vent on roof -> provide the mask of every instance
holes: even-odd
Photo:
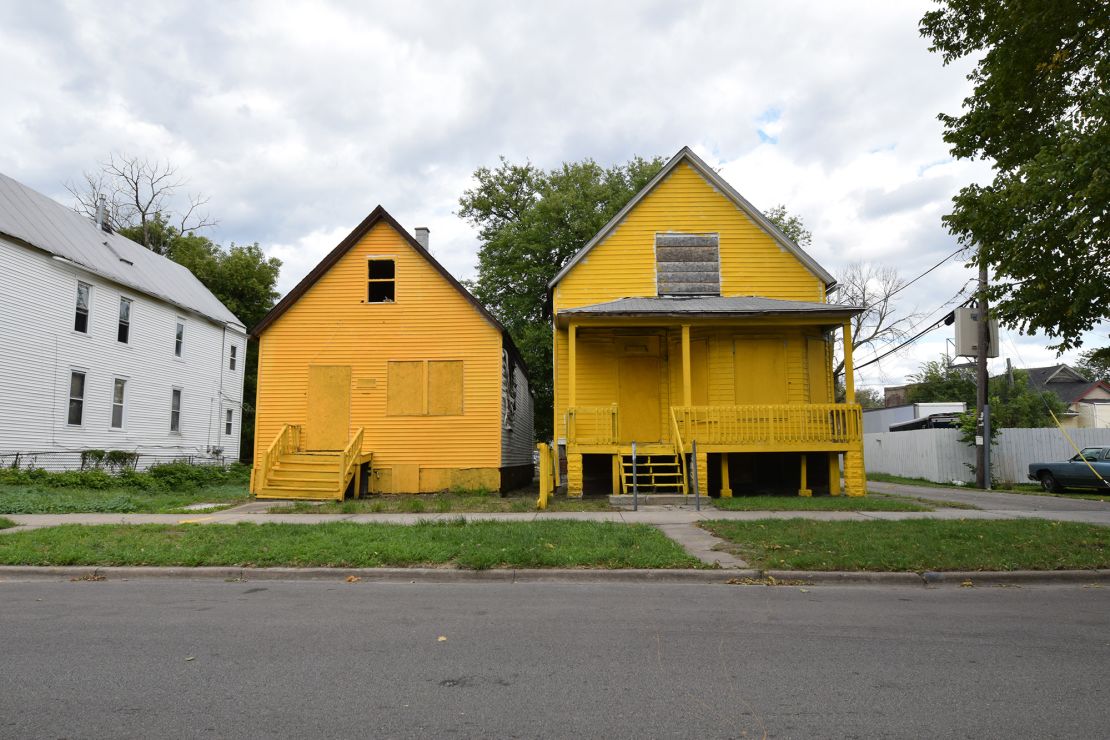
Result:
[[[657,292],[659,296],[676,295],[720,295],[719,234],[684,234],[668,233],[656,235],[655,243],[657,266]]]

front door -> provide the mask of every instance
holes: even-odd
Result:
[[[780,337],[736,338],[734,349],[735,371],[735,396],[737,405],[756,404],[786,404],[788,399],[786,369],[785,340]]]
[[[657,442],[662,441],[660,395],[661,381],[660,360],[657,356],[620,356],[619,361],[619,423],[622,442]]]
[[[319,365],[309,365],[306,425],[306,450],[343,450],[350,439],[350,405],[351,366]]]

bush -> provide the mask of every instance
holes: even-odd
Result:
[[[122,488],[146,491],[189,490],[204,486],[243,483],[249,480],[250,468],[237,463],[227,467],[171,463],[153,466],[144,472],[138,472],[130,468],[131,461],[121,458],[114,462],[108,461],[108,467],[122,466],[115,475],[98,468],[60,472],[51,472],[41,469],[20,469],[0,468],[0,484],[13,485],[28,485],[37,484],[51,488],[79,488],[99,490],[114,488]]]

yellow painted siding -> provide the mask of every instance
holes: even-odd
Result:
[[[655,235],[660,232],[720,233],[721,291],[724,296],[755,295],[779,299],[821,302],[825,300],[824,285],[796,256],[782,248],[728,199],[685,162],[676,167],[653,191],[643,198],[605,240],[595,246],[554,288],[554,311],[634,296],[656,296]]]
[[[303,424],[306,420],[308,365],[351,365],[351,428],[365,427],[363,450],[372,453],[376,475],[371,484],[378,490],[393,490],[394,467],[399,487],[441,486],[444,480],[479,480],[490,488],[501,462],[501,415],[502,340],[499,332],[388,224],[379,223],[261,335],[260,347],[255,460],[260,458],[284,424]],[[429,397],[421,399],[419,415],[387,415],[388,361],[447,361],[461,363],[462,409],[454,399],[460,366],[424,362],[419,380],[410,377],[411,385],[432,380]],[[367,263],[372,255],[396,260],[396,303],[367,303]],[[394,373],[414,375],[412,365],[395,367]],[[400,411],[415,412],[412,404],[399,403]]]

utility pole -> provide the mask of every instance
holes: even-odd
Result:
[[[977,354],[977,385],[976,416],[983,444],[976,447],[976,483],[978,488],[988,490],[990,486],[989,459],[989,429],[985,424],[989,411],[985,411],[988,403],[988,386],[989,380],[987,364],[990,336],[990,328],[988,320],[988,309],[987,290],[988,278],[987,265],[980,246],[979,255],[979,284]]]

